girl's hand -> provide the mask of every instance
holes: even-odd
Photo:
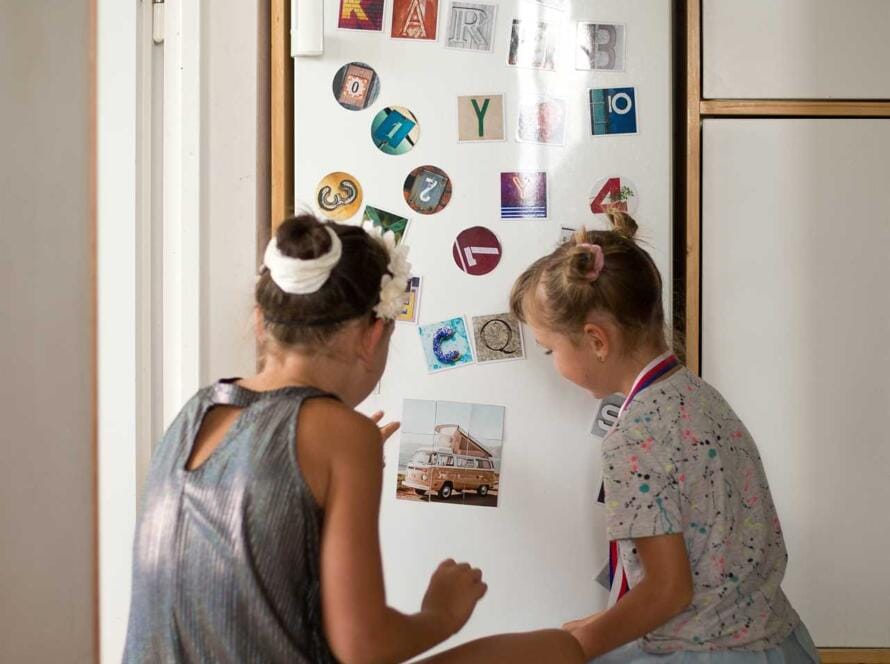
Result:
[[[483,583],[481,570],[472,567],[467,563],[458,564],[453,559],[447,559],[441,563],[432,576],[422,603],[421,613],[435,614],[443,620],[449,634],[453,634],[460,630],[470,618],[477,603],[486,593],[487,585]]]
[[[376,411],[370,418],[379,428],[381,436],[381,443],[385,443],[400,427],[400,422],[391,422],[381,426],[379,424],[384,415],[384,411]]]

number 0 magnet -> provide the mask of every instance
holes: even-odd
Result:
[[[335,99],[343,108],[353,111],[359,111],[365,109],[374,103],[379,93],[380,84],[378,76],[373,68],[363,62],[352,62],[341,67],[334,77],[332,86]]]

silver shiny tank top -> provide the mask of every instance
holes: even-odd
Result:
[[[305,399],[330,396],[314,389],[293,387],[259,393],[235,385],[232,379],[219,382],[198,392],[181,411],[153,455],[135,538],[132,597],[124,662],[174,663],[179,662],[259,662],[318,663],[335,662],[323,633],[320,597],[319,550],[322,513],[301,474],[296,454],[295,435],[300,408]],[[192,472],[185,468],[204,415],[215,405],[243,407],[235,423],[208,459]]]

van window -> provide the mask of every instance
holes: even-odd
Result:
[[[432,463],[435,455],[431,455],[429,452],[421,451],[417,451],[411,459],[411,463],[422,465],[428,465]]]
[[[479,468],[486,469],[492,469],[492,465],[491,461],[484,459],[479,459],[477,463],[478,463]]]
[[[438,454],[439,458],[438,465],[443,466],[454,466],[454,457],[444,454]]]

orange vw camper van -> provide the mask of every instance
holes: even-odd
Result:
[[[436,436],[433,447],[419,449],[408,463],[403,485],[413,489],[418,495],[424,495],[430,492],[443,499],[448,499],[456,491],[473,491],[482,496],[486,496],[490,490],[497,489],[498,475],[493,462],[493,455],[467,433],[458,426],[446,424],[435,427]]]

